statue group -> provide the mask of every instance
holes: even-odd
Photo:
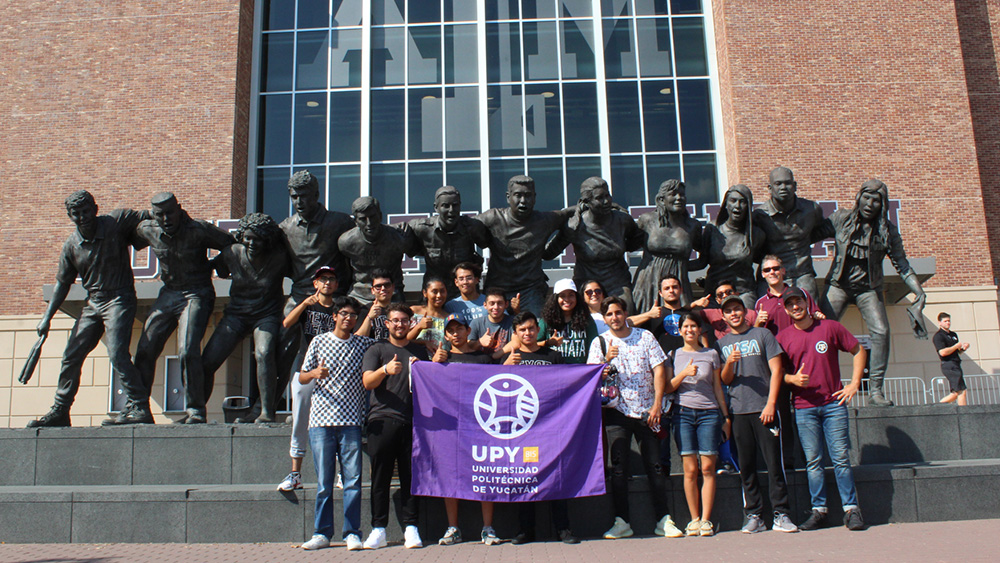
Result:
[[[185,424],[204,423],[216,372],[241,341],[252,336],[260,409],[256,422],[274,422],[279,396],[295,367],[302,330],[282,328],[282,318],[313,293],[312,276],[322,266],[336,271],[339,291],[371,306],[371,272],[388,269],[397,290],[393,300],[402,300],[404,256],[424,257],[427,278],[448,278],[458,262],[484,263],[476,247],[491,249],[485,285],[502,289],[510,297],[520,296],[520,309],[539,313],[549,289],[542,265],[572,245],[577,259],[572,276],[577,283],[601,279],[610,295],[621,296],[635,312],[659,307],[658,285],[663,276],[673,274],[682,281],[682,304],[689,305],[694,297],[689,273],[707,268],[703,288],[710,293],[723,280],[731,281],[748,307],[752,307],[763,284],[753,268],[766,255],[777,255],[785,266],[789,283],[813,295],[826,315],[839,320],[850,303],[856,303],[871,334],[870,404],[889,405],[881,390],[889,355],[889,328],[884,300],[882,261],[887,255],[915,299],[909,310],[916,333],[922,331],[923,290],[908,263],[898,229],[888,219],[888,192],[885,183],[872,179],[860,186],[853,209],[839,209],[826,219],[817,203],[797,196],[793,171],[779,166],[768,175],[769,198],[756,210],[751,189],[739,183],[725,191],[717,219],[707,226],[688,215],[685,184],[675,178],[662,183],[655,198],[656,209],[635,219],[614,204],[607,182],[594,176],[581,183],[578,205],[555,211],[536,211],[534,180],[518,175],[507,182],[507,207],[491,209],[472,217],[461,215],[461,193],[449,185],[435,192],[435,216],[387,226],[377,199],[365,196],[353,202],[350,215],[326,209],[319,200],[319,182],[308,170],[295,173],[287,184],[295,214],[278,224],[268,215],[252,212],[241,219],[235,236],[207,222],[191,218],[172,193],[155,194],[149,211],[117,210],[100,216],[95,199],[86,191],[74,192],[64,203],[75,229],[62,248],[53,296],[36,330],[43,337],[78,276],[89,296],[68,338],[52,410],[28,426],[67,426],[85,358],[104,336],[113,368],[129,398],[125,408],[107,424],[153,423],[149,399],[157,360],[168,338],[176,331],[186,402]],[[145,321],[134,359],[128,354],[137,305],[129,248],[148,248],[158,257],[163,286]],[[822,295],[818,294],[811,254],[814,242],[833,237],[836,251]],[[233,281],[224,314],[202,352],[201,345],[215,303],[212,272]],[[630,276],[627,253],[643,251],[634,275]],[[281,288],[285,277],[292,279],[292,290],[286,299]],[[209,250],[220,252],[210,261]]]

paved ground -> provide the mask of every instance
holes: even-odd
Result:
[[[341,546],[314,552],[303,551],[295,544],[276,543],[264,544],[0,544],[0,561],[33,563],[204,562],[253,562],[405,561],[416,562],[481,561],[488,556],[491,561],[548,561],[578,563],[590,561],[623,561],[634,562],[667,557],[675,561],[697,561],[718,560],[734,562],[825,561],[838,560],[851,563],[870,562],[956,561],[996,561],[996,549],[1000,535],[1000,519],[950,522],[902,524],[878,526],[863,532],[850,532],[841,527],[796,534],[769,532],[748,536],[735,532],[726,532],[710,538],[671,539],[648,537],[614,541],[591,540],[572,546],[549,542],[518,546],[507,544],[492,547],[470,542],[448,547],[433,545],[423,549],[407,550],[396,544],[374,552],[348,552]]]

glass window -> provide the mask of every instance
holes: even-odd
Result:
[[[330,75],[330,87],[361,87],[361,65],[362,29],[349,29],[343,30],[335,29],[331,32],[330,57],[331,66]]]
[[[637,83],[633,82],[606,82],[608,113],[608,120],[610,148],[612,153],[625,152],[637,152],[641,150],[641,140],[639,115],[636,109],[639,105]]]
[[[620,205],[626,208],[633,206],[640,206],[645,205],[645,197],[643,164],[641,156],[611,156],[611,174],[610,183],[615,201]]]
[[[706,76],[708,72],[704,32],[704,18],[675,18],[672,20],[676,55],[677,71],[677,76]]]
[[[287,184],[291,174],[288,168],[264,168],[258,169],[257,186],[258,194],[257,209],[269,215],[279,222],[290,215],[290,202],[288,194]]]
[[[490,171],[489,170],[490,185],[490,207],[508,207],[506,196],[507,183],[513,176],[525,174],[525,163],[523,159],[489,159]]]
[[[445,166],[445,180],[444,184],[454,186],[460,191],[462,200],[462,208],[466,211],[479,211],[481,204],[481,177],[479,161],[446,161]]]
[[[329,166],[328,203],[328,208],[343,212],[350,213],[351,205],[360,195],[360,165],[355,165]]]
[[[602,177],[600,157],[566,157],[567,204],[575,204],[579,198],[579,187],[585,179],[592,177]]]
[[[674,15],[683,14],[701,14],[703,10],[701,0],[670,0],[671,7],[671,11]],[[666,1],[664,0],[656,0],[659,1]]]
[[[288,91],[292,90],[292,76],[289,70],[292,66],[294,58],[294,33],[276,33],[263,35],[262,42],[261,92]]]
[[[695,154],[684,156],[684,178],[688,204],[696,205],[699,213],[705,203],[718,203],[720,195],[718,191],[716,171],[716,160],[714,154]]]
[[[655,198],[659,188],[660,184],[669,179],[681,179],[680,156],[676,155],[650,155],[646,157],[648,194],[648,203],[655,206]]]
[[[636,24],[637,32],[637,40],[641,73],[645,77],[666,77],[672,75],[670,21],[667,17],[655,19],[638,19]]]
[[[477,3],[466,0],[444,0],[444,21],[448,22],[473,21],[477,21]]]
[[[405,92],[401,90],[372,90],[371,95],[371,110],[370,157],[372,161],[389,160],[400,160],[404,158],[405,102]]]
[[[491,0],[486,2],[486,21],[499,20],[517,19],[520,17],[519,12],[519,4],[520,0]]]
[[[410,48],[407,54],[409,71],[408,82],[412,84],[441,84],[441,28],[437,26],[425,27],[408,27]]]
[[[259,106],[259,122],[258,165],[286,164],[290,163],[291,121],[291,110],[292,96],[288,94],[261,96]]]
[[[563,97],[563,113],[564,111],[566,153],[572,154],[589,153],[599,153],[600,147],[596,83],[566,83],[562,85]]]
[[[708,80],[679,80],[677,83],[680,112],[681,136],[684,150],[714,150],[714,139],[712,129],[711,111]]]
[[[593,34],[593,26],[591,21],[575,21],[571,20],[560,22],[560,27],[562,34],[562,79],[592,79],[596,77],[595,64],[595,59],[592,42]]]
[[[522,15],[522,19],[547,19],[556,17],[555,4],[555,0],[521,0]]]
[[[374,87],[390,85],[401,85],[405,84],[406,61],[405,56],[406,32],[405,28],[374,28],[371,32],[372,37],[371,70],[371,85]]]
[[[361,131],[361,91],[347,91],[345,92],[331,92],[330,97],[330,134],[329,145],[330,149],[329,162],[352,162],[360,160]]]
[[[605,59],[606,77],[610,79],[637,76],[636,69],[635,55],[632,43],[632,20],[616,20],[604,19],[603,24],[603,32],[605,44]]]
[[[522,27],[526,80],[552,80],[559,79],[559,49],[556,22],[523,22]]]
[[[631,15],[630,8],[630,0],[601,0],[601,15],[604,17],[622,17]]]
[[[459,88],[446,88],[444,101],[445,109],[447,157],[478,157],[480,153],[479,124],[479,102],[478,87],[461,87]]]
[[[634,0],[634,8],[636,15],[668,15],[668,0]]]
[[[408,0],[408,23],[436,23],[441,21],[441,11],[440,0]]]
[[[558,154],[562,153],[561,118],[559,88],[559,84],[530,84],[525,87],[525,125],[528,154]]]
[[[300,90],[317,89],[325,88],[327,81],[327,60],[329,31],[318,31],[314,32],[300,32],[297,36],[297,48],[296,59],[297,63],[296,82],[296,88]]]
[[[674,81],[645,81],[641,83],[642,94],[643,124],[646,151],[674,151],[678,150],[676,111],[674,92]]]
[[[440,88],[432,89],[412,89],[408,91],[409,101],[409,159],[440,158],[443,145],[442,138],[442,92]]]
[[[372,0],[372,25],[399,24],[404,23],[405,4],[405,0]]]
[[[394,164],[372,164],[370,168],[370,195],[378,200],[384,216],[391,214],[398,214],[405,213],[405,165],[401,163]]]
[[[528,175],[535,181],[536,199],[535,210],[546,211],[566,208],[565,184],[562,158],[537,158],[528,160]],[[578,198],[574,196],[574,203]]]
[[[324,28],[329,27],[329,4],[328,0],[297,0],[298,14],[297,29],[318,28]]]
[[[520,38],[517,24],[501,23],[503,24],[487,24],[487,78],[489,82],[508,82],[521,80],[520,63]]]
[[[326,111],[327,95],[324,91],[319,93],[299,94],[295,95],[294,148],[294,163],[320,163],[325,162],[326,151]]]
[[[408,174],[408,185],[409,213],[433,213],[434,195],[437,189],[444,185],[443,174],[443,161],[410,163]]]
[[[445,81],[450,84],[459,83],[476,83],[478,79],[478,47],[476,25],[449,25],[444,27],[445,61]]]
[[[264,5],[263,26],[264,30],[277,30],[290,29],[294,28],[294,12],[295,0],[268,0]]]
[[[523,114],[521,88],[518,84],[513,86],[488,86],[487,93],[489,140],[489,150],[491,156],[524,155],[524,143],[522,121]]]
[[[569,18],[588,18],[592,17],[592,4],[591,0],[558,0],[562,17]]]
[[[364,11],[363,8],[363,3],[355,0],[332,0],[331,10],[333,15],[332,24],[334,28],[346,26],[361,26]]]

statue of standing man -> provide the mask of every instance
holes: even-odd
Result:
[[[338,241],[340,252],[348,259],[354,280],[349,295],[366,306],[371,305],[374,299],[371,288],[373,270],[384,269],[390,273],[395,290],[393,301],[403,302],[404,283],[401,265],[404,254],[414,256],[418,251],[419,243],[411,230],[405,224],[400,228],[382,224],[383,216],[378,200],[369,196],[356,198],[351,208],[356,226],[343,234]]]
[[[421,245],[416,252],[425,258],[425,280],[436,278],[452,281],[454,267],[461,263],[469,263],[479,266],[483,265],[483,257],[476,252],[475,246],[488,247],[490,235],[483,224],[461,214],[461,195],[454,186],[443,186],[436,191],[434,206],[437,216],[415,219],[409,222],[409,226]],[[458,296],[458,287],[453,283],[446,283],[450,297]]]

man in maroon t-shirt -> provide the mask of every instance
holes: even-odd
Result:
[[[763,326],[776,335],[781,330],[791,325],[792,321],[786,313],[782,299],[784,294],[791,287],[785,283],[785,277],[786,271],[780,258],[774,255],[768,255],[761,261],[760,273],[768,287],[764,295],[757,300],[755,307],[757,318],[756,326]],[[807,292],[803,292],[808,306],[808,311],[815,319],[822,319],[826,318],[820,311],[812,296]]]
[[[692,308],[701,308],[698,312],[706,324],[712,327],[716,341],[733,330],[723,317],[721,305],[724,300],[731,295],[738,295],[733,282],[729,280],[724,280],[719,282],[714,291],[693,302]],[[763,326],[763,321],[757,323],[757,314],[755,310],[748,309],[744,318],[749,326]],[[720,308],[708,308],[713,297]]]
[[[854,336],[839,321],[814,319],[809,313],[806,294],[800,288],[790,288],[784,295],[785,310],[794,324],[778,333],[777,339],[787,355],[785,382],[792,385],[796,424],[806,460],[807,479],[812,503],[812,513],[808,520],[798,527],[802,530],[814,530],[824,526],[827,518],[827,510],[824,471],[822,463],[824,441],[834,467],[835,480],[840,494],[844,511],[844,525],[851,530],[865,529],[858,503],[857,494],[849,459],[850,442],[848,430],[848,413],[846,405],[859,390],[866,360],[866,353]],[[838,351],[848,352],[854,356],[851,383],[842,387]]]

